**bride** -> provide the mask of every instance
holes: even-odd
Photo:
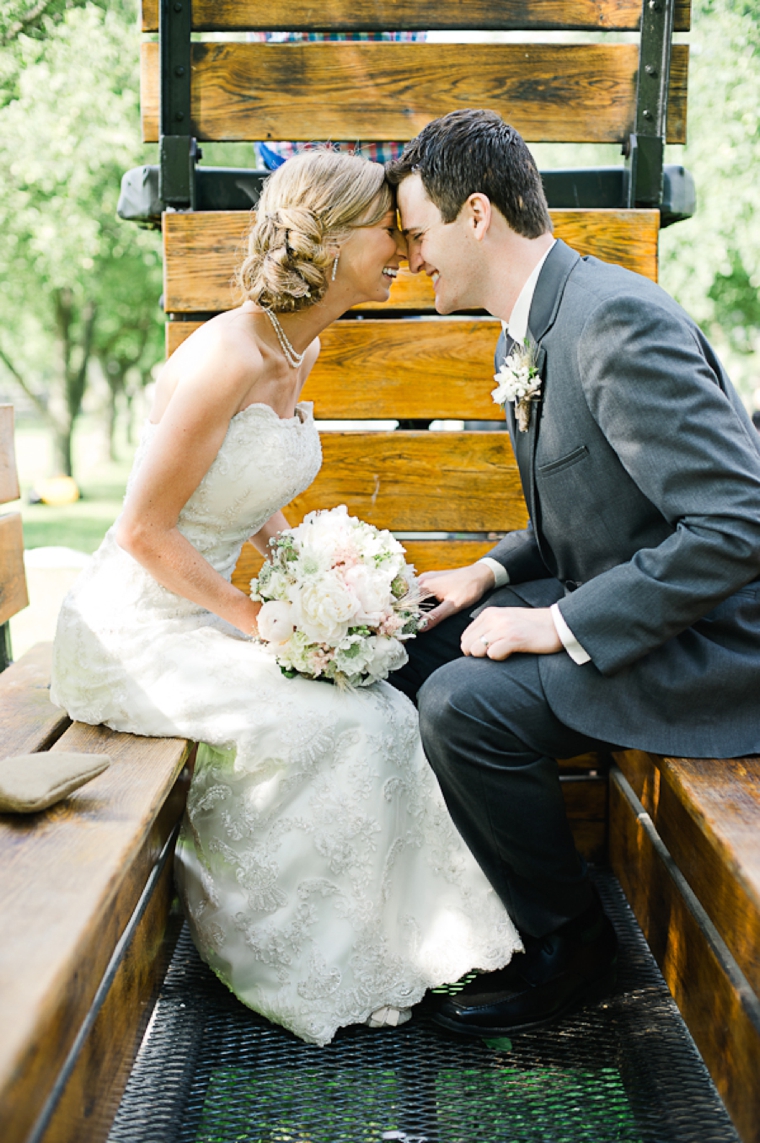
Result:
[[[298,404],[299,393],[319,353],[318,333],[355,303],[384,301],[405,252],[382,167],[352,155],[313,151],[290,160],[268,179],[239,276],[247,301],[209,321],[180,346],[162,369],[129,482],[123,511],[62,606],[55,644],[52,699],[77,720],[143,735],[187,737],[200,745],[176,862],[179,887],[194,939],[203,958],[244,1003],[310,1042],[325,1044],[345,1024],[399,1024],[425,991],[472,970],[500,968],[520,945],[516,930],[450,821],[420,745],[416,712],[409,700],[385,682],[352,693],[302,676],[287,680],[254,640],[259,605],[229,582],[243,543],[248,537],[264,553],[269,539],[288,525],[281,508],[310,484],[320,467],[320,444],[309,404]]]

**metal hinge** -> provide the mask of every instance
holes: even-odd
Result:
[[[662,200],[664,152],[666,138],[667,110],[675,0],[644,0],[642,11],[636,105],[635,127],[624,146],[629,172],[629,207],[660,207]]]
[[[195,165],[200,155],[193,133],[191,113],[191,39],[192,21],[191,0],[161,0],[159,16],[160,70],[160,131],[159,162],[160,166],[159,195],[164,209],[193,209],[195,205]]]

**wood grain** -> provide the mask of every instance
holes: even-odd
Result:
[[[494,432],[394,432],[371,433],[331,432],[322,434],[323,468],[311,487],[285,508],[286,518],[295,525],[311,510],[346,504],[350,512],[377,526],[402,531],[502,532],[526,526],[527,517],[517,469],[507,434]]]
[[[606,860],[607,844],[607,820],[608,782],[606,777],[566,776],[561,779],[561,787],[569,822],[576,846],[584,858],[589,861],[600,862]]]
[[[181,926],[181,915],[171,913],[174,896],[173,863],[169,857],[155,886],[144,915],[138,925],[98,1016],[77,1060],[75,1067],[40,1143],[105,1143],[127,1082]]]
[[[0,504],[6,503],[18,499],[20,495],[16,464],[14,438],[14,414],[12,405],[5,404],[0,406]]]
[[[19,660],[15,662],[0,675],[0,758],[47,749],[71,723],[66,712],[52,704],[49,696],[52,643],[37,644]]]
[[[414,566],[418,573],[426,571],[467,566],[488,553],[494,546],[496,540],[440,540],[405,540],[401,541],[406,551],[408,562]],[[247,541],[243,547],[232,577],[232,583],[241,590],[248,592],[251,579],[257,576],[263,562],[263,558],[253,545]]]
[[[505,30],[552,29],[638,30],[642,5],[636,0],[502,0],[498,4],[490,0],[470,0],[466,5],[459,0],[442,0],[434,5],[419,4],[419,0],[322,0],[317,24],[321,30],[370,31],[392,28],[403,30]],[[257,0],[192,0],[193,29],[197,31],[298,30],[315,26],[314,0],[279,0],[263,5]],[[158,0],[143,0],[141,25],[144,32],[158,31]],[[675,15],[675,31],[687,31],[690,25],[690,6],[687,0],[677,0]]]
[[[725,972],[719,956],[684,898],[679,887],[626,796],[613,770],[610,792],[610,860],[671,991],[744,1143],[758,1143],[760,1136],[760,1028],[755,1003],[746,1003]]]
[[[502,327],[494,319],[450,320],[435,317],[411,321],[389,320],[339,321],[320,334],[321,354],[304,388],[301,399],[314,402],[316,418],[338,420],[397,418],[424,419],[471,419],[504,423],[503,410],[492,401],[494,351]],[[167,324],[170,349],[176,348],[200,323],[172,322]]]
[[[458,44],[345,42],[272,44],[228,42],[207,42],[192,44],[191,132],[200,140],[409,140],[434,118],[463,107],[488,107],[498,112],[530,142],[624,142],[634,125],[638,47],[634,44],[470,44],[465,51]],[[150,41],[141,46],[141,96],[143,136],[147,143],[159,140],[159,45]],[[667,123],[667,142],[685,143],[688,46],[676,44],[672,50]]]
[[[23,556],[23,527],[20,512],[7,515],[0,516],[0,624],[5,622],[28,605],[28,599]]]
[[[171,213],[163,215],[164,272],[164,307],[167,312],[186,313],[212,313],[226,310],[240,303],[242,298],[233,282],[235,269],[245,254],[245,237],[251,225],[251,212],[224,212]],[[551,211],[555,234],[580,253],[618,264],[652,279],[657,280],[657,247],[659,228],[659,212],[655,210],[593,210],[573,209]],[[389,302],[361,308],[381,310],[434,310],[435,300],[431,284],[426,276],[402,270],[392,288]]]
[[[0,931],[13,934],[13,940],[0,943],[0,1018],[4,1032],[0,1040],[0,1137],[6,1143],[22,1143],[67,1055],[95,993],[117,941],[140,896],[154,861],[183,807],[186,783],[182,773],[189,746],[176,739],[144,739],[74,723],[52,749],[110,754],[112,767],[64,801],[39,815],[0,815],[0,853],[4,873],[0,885]]]
[[[643,771],[642,754],[651,766],[639,795],[664,842],[755,991],[760,997],[760,758],[724,759],[665,758],[638,752],[633,764]],[[627,778],[631,767],[628,751],[615,754]]]

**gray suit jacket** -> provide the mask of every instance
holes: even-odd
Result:
[[[528,432],[516,431],[512,406],[507,415],[532,526],[504,538],[490,554],[507,568],[512,588],[534,607],[558,601],[565,620],[593,661],[580,667],[564,652],[540,657],[541,677],[549,703],[563,723],[618,745],[700,756],[730,756],[760,751],[760,438],[708,341],[683,310],[655,284],[624,269],[580,256],[559,240],[542,267],[528,320],[543,386]],[[504,358],[504,337],[497,348],[497,366]]]

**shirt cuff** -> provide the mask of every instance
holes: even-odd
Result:
[[[576,664],[581,665],[591,661],[591,657],[581,645],[575,637],[564,619],[557,603],[551,606],[550,610],[557,634],[569,656]]]
[[[496,560],[490,557],[483,557],[476,562],[484,563],[490,568],[494,575],[495,583],[496,588],[506,585],[510,582],[509,572]]]

